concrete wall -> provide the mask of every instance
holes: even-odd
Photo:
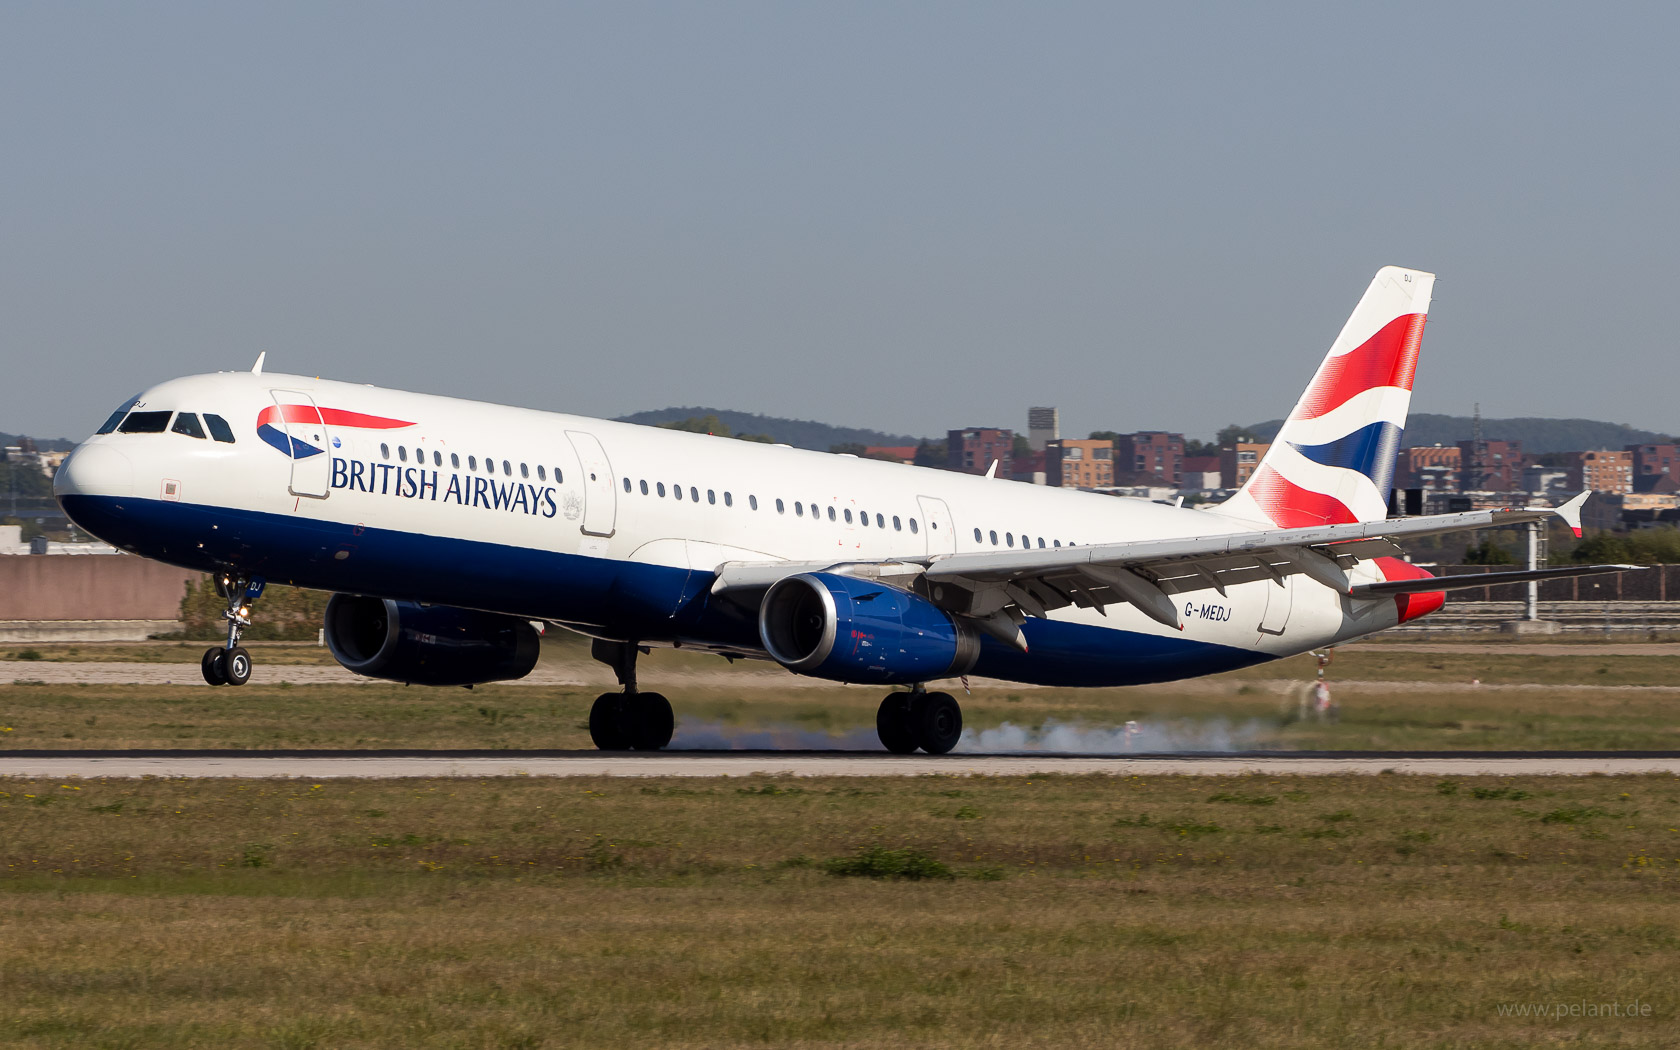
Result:
[[[129,555],[94,556],[48,555],[0,556],[0,621],[85,620],[173,621],[177,619],[186,581],[199,579],[200,574]]]

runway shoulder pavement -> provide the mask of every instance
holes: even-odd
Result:
[[[972,754],[897,756],[879,752],[851,751],[609,753],[605,752],[405,751],[73,751],[0,751],[0,777],[109,778],[401,778],[424,777],[735,777],[755,775],[828,776],[1017,776],[1037,774],[1174,775],[1310,775],[1389,774],[1439,776],[1517,775],[1680,774],[1680,752],[1337,752],[1142,755]]]

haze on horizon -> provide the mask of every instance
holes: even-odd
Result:
[[[674,405],[706,405],[920,435],[971,424],[1024,428],[1026,405],[1057,404],[1066,434],[1165,427],[1196,435],[1284,415],[1376,268],[1389,262],[1439,273],[1414,411],[1602,419],[1678,431],[1671,300],[1680,143],[1670,129],[1680,76],[1668,52],[1680,22],[1673,7],[1409,4],[1405,9],[1310,5],[900,4],[75,5],[21,3],[0,10],[0,186],[1,430],[84,437],[127,395],[171,375],[246,367],[264,349],[271,369],[604,416]]]

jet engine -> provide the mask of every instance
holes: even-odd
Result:
[[[533,670],[539,654],[540,637],[530,622],[515,617],[442,606],[422,606],[414,603],[335,593],[325,611],[325,640],[336,661],[358,675],[413,684],[441,686],[470,685],[521,678]]]
[[[760,639],[770,656],[789,670],[821,678],[858,683],[914,683],[964,674],[973,667],[981,649],[977,632],[915,593],[876,582],[829,573],[805,573],[782,578],[768,589],[759,610]]]

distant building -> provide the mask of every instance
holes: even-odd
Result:
[[[1114,445],[1106,439],[1077,440],[1073,439],[1057,439],[1049,442],[1045,454],[1046,483],[1053,487],[1076,488],[1106,488],[1114,485]]]
[[[866,446],[863,457],[907,464],[914,464],[917,446]]]
[[[1626,445],[1623,450],[1631,454],[1633,474],[1635,478],[1663,475],[1680,476],[1680,445],[1672,444],[1648,444],[1644,445]]]
[[[1235,442],[1231,447],[1221,449],[1219,456],[1221,476],[1224,486],[1230,488],[1239,488],[1244,485],[1270,448],[1270,443]]]
[[[1524,462],[1520,441],[1484,441],[1463,441],[1458,443],[1461,457],[1460,492],[1512,492],[1521,491]]]
[[[1044,485],[1048,483],[1048,451],[1032,451],[1023,456],[1018,455],[1013,458],[1011,478],[1017,481],[1031,484]]]
[[[1201,491],[1215,490],[1223,487],[1219,456],[1185,456],[1182,461],[1182,475],[1181,488],[1186,490]]]
[[[1559,493],[1568,488],[1569,472],[1556,468],[1533,464],[1524,467],[1522,491],[1537,496]]]
[[[1008,479],[1013,476],[1012,458],[1014,437],[1013,430],[997,428],[971,428],[948,431],[947,452],[947,469],[984,476],[994,459],[998,463],[997,476]]]
[[[1128,473],[1134,478],[1149,474],[1160,483],[1176,487],[1181,483],[1184,439],[1182,434],[1163,432],[1138,432],[1119,436],[1115,441],[1117,478]]]
[[[1031,407],[1028,411],[1028,439],[1030,448],[1036,452],[1044,452],[1049,442],[1060,439],[1058,408],[1052,407]]]
[[[1399,489],[1421,489],[1427,492],[1459,492],[1462,455],[1460,447],[1436,445],[1403,449],[1398,452],[1392,487]]]
[[[1569,487],[1579,490],[1584,488],[1603,493],[1623,494],[1633,492],[1633,454],[1627,451],[1591,450],[1575,453],[1567,468]]]

